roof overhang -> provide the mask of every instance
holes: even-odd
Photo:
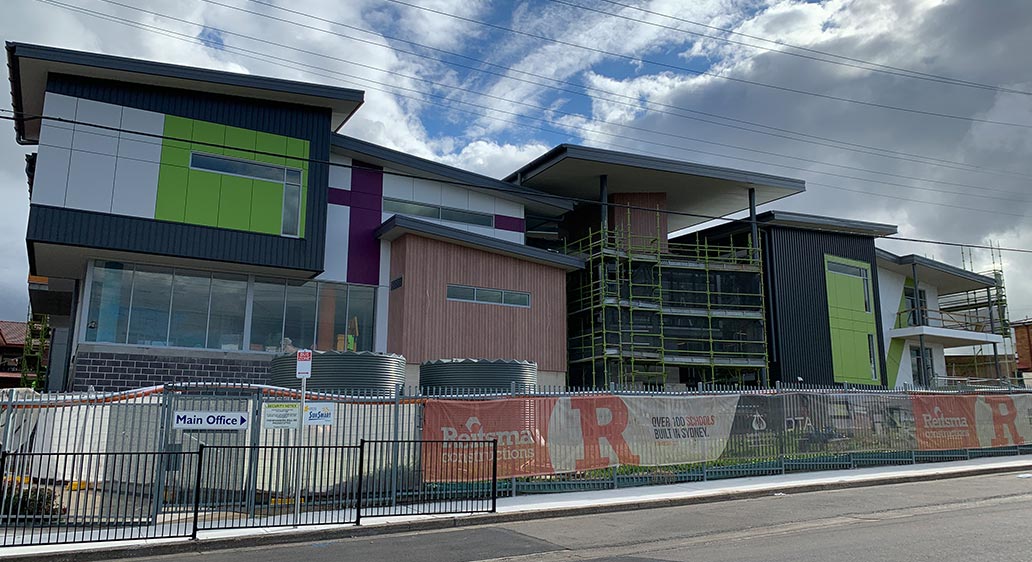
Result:
[[[44,94],[48,77],[51,73],[64,74],[153,86],[199,91],[209,93],[327,109],[331,110],[331,125],[334,131],[349,119],[363,102],[365,93],[359,90],[191,67],[28,44],[7,42],[7,48],[13,110],[23,117],[15,120],[17,141],[22,144],[38,144],[40,121],[30,116],[42,115]]]
[[[996,287],[995,279],[959,268],[948,264],[913,254],[903,256],[899,256],[882,249],[876,249],[878,267],[908,277],[913,277],[915,267],[919,282],[936,287],[940,296],[980,289]]]
[[[491,237],[459,230],[434,223],[401,215],[395,215],[386,221],[374,233],[380,240],[393,241],[407,234],[411,234],[497,254],[504,255],[569,271],[573,271],[584,267],[584,260],[575,257],[528,246]]]
[[[897,227],[893,225],[848,219],[774,210],[759,213],[756,218],[760,228],[772,226],[859,236],[876,237],[891,235],[897,233]],[[698,232],[698,234],[713,238],[745,232],[750,229],[748,222],[743,220],[715,226]]]
[[[1003,344],[1003,337],[998,334],[987,333],[932,326],[911,326],[889,330],[888,334],[891,339],[919,340],[922,336],[926,345],[930,343],[942,345],[946,348],[982,345],[996,343]]]
[[[508,176],[505,180],[554,194],[599,202],[601,176],[606,175],[608,194],[666,192],[668,210],[689,212],[704,216],[669,215],[668,228],[671,232],[706,222],[712,217],[722,217],[748,208],[748,189],[755,189],[757,206],[805,191],[805,183],[801,180],[667,159],[606,150],[563,143]]]
[[[479,174],[415,156],[341,134],[336,134],[331,137],[332,150],[337,153],[346,155],[364,162],[420,177],[457,185],[464,188],[485,192],[493,196],[523,204],[527,210],[539,215],[557,217],[573,209],[574,204],[563,198],[556,197],[527,187],[505,182]]]

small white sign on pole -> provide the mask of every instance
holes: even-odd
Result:
[[[308,349],[301,349],[297,351],[296,362],[296,378],[301,379],[306,379],[311,377],[312,359],[313,352]]]
[[[295,429],[299,426],[300,412],[300,406],[296,403],[265,403],[263,406],[263,412],[262,427],[265,429]]]
[[[329,402],[307,402],[305,407],[304,416],[304,425],[309,426],[332,426],[334,423],[334,415],[336,407],[335,403]]]

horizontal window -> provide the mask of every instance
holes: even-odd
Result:
[[[827,265],[828,270],[832,272],[858,277],[865,278],[867,277],[867,271],[863,268],[857,266],[831,261],[829,261]]]
[[[530,293],[486,288],[480,288],[457,285],[447,285],[447,299],[452,300],[522,307],[530,307]]]
[[[191,156],[191,168],[210,172],[236,175],[265,181],[284,182],[286,170],[284,167],[202,153],[194,152]],[[300,183],[298,171],[297,175],[298,179],[296,183]]]
[[[489,227],[494,227],[494,216],[489,214],[457,209],[422,203],[384,198],[383,203],[383,211],[387,212],[420,217],[425,217],[466,224]]]
[[[285,167],[197,152],[192,152],[191,157],[190,168],[197,170],[243,177],[263,181],[268,181],[283,184],[283,195],[281,225],[281,234],[285,236],[300,237],[300,216],[302,171]]]

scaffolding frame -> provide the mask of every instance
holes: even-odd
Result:
[[[746,246],[717,246],[697,237],[695,244],[669,243],[657,215],[656,233],[633,233],[630,228],[591,229],[585,237],[567,245],[566,253],[585,259],[585,270],[570,273],[567,301],[571,382],[588,386],[669,384],[670,368],[691,368],[702,377],[694,382],[768,385],[767,338],[762,260],[750,237]],[[755,373],[755,380],[746,380],[748,373]]]

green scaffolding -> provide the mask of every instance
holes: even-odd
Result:
[[[584,258],[585,269],[570,274],[568,285],[570,384],[577,386],[697,384],[701,383],[766,385],[767,350],[761,258],[757,248],[711,245],[704,239],[692,244],[671,244],[658,226],[655,234],[634,233],[624,230],[591,230],[587,236],[567,246],[567,253]]]

